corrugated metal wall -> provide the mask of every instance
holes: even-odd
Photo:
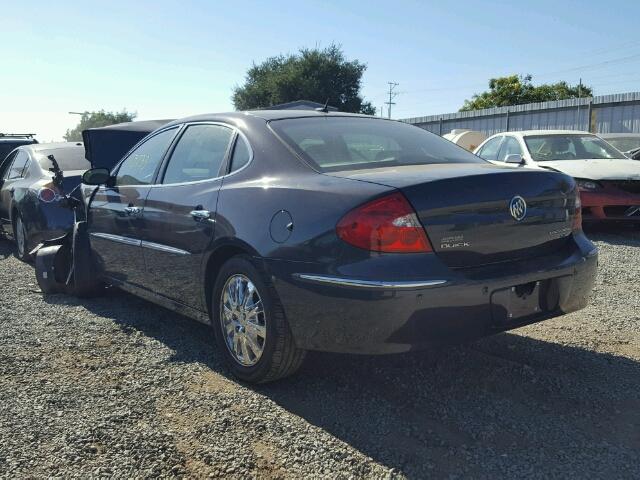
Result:
[[[401,120],[413,124],[437,134],[445,134],[454,129],[469,129],[483,132],[486,136],[505,131],[540,129],[560,129],[591,131],[595,133],[640,133],[640,92],[602,96],[582,99],[574,99],[487,109],[468,112],[460,112]]]

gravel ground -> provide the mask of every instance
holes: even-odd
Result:
[[[298,375],[276,384],[251,388],[234,382],[211,344],[208,328],[116,290],[91,301],[59,295],[44,296],[39,292],[31,266],[14,259],[10,243],[0,242],[0,477],[172,477],[299,478],[304,476],[335,478],[389,477],[486,478],[640,478],[640,230],[609,230],[590,233],[600,248],[601,269],[591,304],[586,310],[445,351],[386,357],[362,357],[312,353]]]

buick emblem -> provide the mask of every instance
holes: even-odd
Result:
[[[511,216],[517,221],[521,221],[525,218],[527,211],[527,205],[525,200],[520,196],[514,196],[511,200],[509,204],[509,208]]]

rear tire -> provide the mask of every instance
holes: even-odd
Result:
[[[20,214],[18,212],[14,221],[13,230],[15,242],[17,247],[16,256],[19,259],[23,261],[28,262],[32,260],[32,257],[29,253],[29,240],[26,228]]]
[[[230,258],[221,268],[212,290],[211,311],[212,324],[217,345],[234,375],[245,381],[255,383],[264,383],[274,381],[292,374],[302,365],[306,352],[296,346],[276,291],[265,272],[253,263],[250,256],[242,255]]]

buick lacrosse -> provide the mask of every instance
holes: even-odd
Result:
[[[85,174],[82,188],[87,209],[86,230],[95,278],[212,325],[217,344],[235,375],[246,381],[267,382],[294,373],[309,350],[371,354],[393,353],[469,340],[578,310],[586,305],[596,275],[597,249],[583,234],[576,185],[571,177],[555,172],[496,166],[425,130],[399,122],[365,116],[317,111],[261,111],[196,116],[171,122],[146,137],[111,170],[91,169]]]

